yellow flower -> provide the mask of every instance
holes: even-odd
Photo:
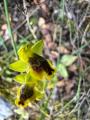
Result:
[[[19,60],[11,64],[10,63],[10,68],[13,70],[20,72],[23,72],[30,73],[30,74],[33,78],[41,80],[42,79],[50,79],[53,74],[55,71],[55,69],[50,62],[51,61],[49,61],[42,57],[43,43],[43,41],[41,40],[37,42],[33,45],[32,44],[28,44],[21,47],[18,51]]]
[[[30,102],[31,103],[34,102],[36,100],[40,100],[43,96],[44,93],[39,91],[35,86],[30,86],[26,84],[22,85],[19,89],[18,87],[17,97],[15,101],[15,104],[19,107],[20,107],[24,108],[28,106]]]

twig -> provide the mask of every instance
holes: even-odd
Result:
[[[85,40],[85,37],[88,30],[90,26],[90,22],[86,27],[82,37],[82,44]],[[87,43],[87,42],[86,41],[86,43]]]
[[[23,4],[24,8],[26,11],[26,19],[29,29],[32,34],[35,40],[36,39],[37,41],[37,38],[29,22],[29,14],[27,10],[26,3],[26,2],[27,1],[23,0]]]
[[[17,26],[13,31],[14,32],[15,32],[23,25],[27,22],[26,18],[23,22],[22,20],[22,23]],[[28,17],[30,18],[39,8],[38,7],[30,13]],[[25,15],[25,14],[24,13],[24,15]]]

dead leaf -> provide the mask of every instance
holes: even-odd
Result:
[[[75,72],[77,70],[77,66],[74,64],[72,65],[68,68],[70,70],[68,71]]]

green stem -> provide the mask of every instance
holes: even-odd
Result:
[[[40,119],[38,120],[44,120],[45,118],[45,113],[44,115],[45,111],[47,115],[48,106],[49,100],[50,100],[52,95],[57,81],[57,77],[56,76],[52,79],[54,80],[54,85],[53,89],[50,94],[47,100],[42,104],[41,109],[43,109],[44,113],[42,113]],[[48,81],[45,86],[46,89],[48,83]]]
[[[66,1],[62,0],[62,23],[64,20],[64,6],[65,2]]]
[[[11,38],[11,42],[15,53],[16,57],[18,57],[17,54],[16,46],[14,40],[14,39],[11,28],[10,23],[8,11],[8,4],[7,0],[4,0],[4,2],[5,14],[7,22],[9,33]]]

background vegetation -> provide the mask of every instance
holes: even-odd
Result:
[[[4,119],[9,120],[67,120],[90,120],[90,1],[88,0],[12,0],[0,0],[0,98],[7,103],[7,100],[11,104],[7,107],[9,107],[12,113],[11,115],[6,115]],[[57,71],[55,75],[48,84],[46,88],[46,94],[44,98],[39,102],[35,102],[30,108],[30,106],[23,110],[17,107],[14,103],[16,96],[16,90],[19,84],[12,79],[17,73],[10,70],[8,65],[18,58],[17,51],[21,45],[27,43],[31,42],[31,40],[34,44],[37,40],[44,40],[44,49],[43,54],[45,58],[49,58],[56,67]],[[1,109],[0,115],[3,113]]]

